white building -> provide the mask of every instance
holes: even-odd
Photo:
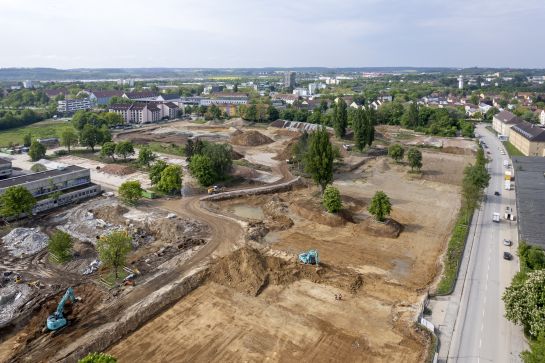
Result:
[[[30,80],[25,80],[27,81],[23,81],[23,87],[27,89],[32,88],[33,88],[33,82]]]
[[[305,97],[310,95],[312,93],[308,90],[310,89],[302,88],[295,88],[292,92],[293,95],[297,95],[299,97]]]
[[[545,125],[545,110],[542,110],[540,113],[539,117],[540,123],[541,125]]]
[[[464,87],[464,80],[462,75],[461,74],[458,78],[458,87],[461,91]]]
[[[109,107],[109,111],[120,115],[126,123],[133,123],[140,124],[157,122],[163,119],[173,119],[177,117],[179,108],[177,105],[171,102],[149,102],[145,103],[123,104],[114,104]]]
[[[67,99],[58,101],[57,111],[63,113],[71,113],[75,112],[79,110],[86,110],[92,108],[92,104],[89,98],[82,98],[78,99]]]

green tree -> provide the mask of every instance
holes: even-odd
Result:
[[[134,205],[141,199],[143,190],[139,181],[127,181],[122,183],[118,189],[118,192],[121,199],[124,202],[131,205]]]
[[[8,218],[17,217],[24,213],[29,215],[32,214],[32,210],[36,204],[36,200],[32,194],[25,188],[21,186],[13,186],[7,188],[4,193],[0,197],[0,215],[4,218]]]
[[[367,141],[367,137],[366,133],[369,129],[365,126],[368,123],[366,111],[363,109],[359,109],[355,110],[351,110],[350,114],[352,115],[352,127],[354,134],[354,139],[356,148],[361,151],[365,148]]]
[[[101,148],[100,155],[103,157],[108,157],[112,158],[113,161],[115,161],[115,157],[116,143],[112,142],[107,142],[103,144]]]
[[[218,180],[226,177],[232,166],[232,148],[229,144],[224,144],[204,143],[202,149],[200,153],[209,157],[213,165]],[[195,153],[197,153],[198,146],[196,143],[195,148]]]
[[[402,125],[408,128],[416,128],[419,124],[419,112],[417,104],[413,101],[404,113],[401,120]]]
[[[324,206],[329,213],[336,213],[341,210],[342,206],[342,201],[340,193],[338,189],[330,185],[325,188],[323,195],[322,202]]]
[[[420,170],[422,166],[422,154],[419,150],[415,148],[411,148],[408,152],[407,157],[410,167],[411,165],[411,170],[414,171],[414,169]]]
[[[333,125],[337,138],[341,138],[345,137],[348,120],[347,103],[340,97],[334,109],[334,114]]]
[[[61,263],[66,261],[70,259],[72,255],[71,252],[73,245],[73,241],[71,236],[67,233],[60,230],[56,230],[52,235],[48,244],[48,249],[50,253],[54,255],[59,259]]]
[[[528,273],[525,280],[507,287],[502,298],[505,305],[505,315],[507,319],[516,324],[521,324],[533,337],[537,337],[541,334],[545,334],[545,270],[536,270]]]
[[[115,149],[115,154],[121,157],[125,160],[130,156],[134,155],[134,148],[132,142],[128,141],[122,141],[118,143],[117,142]]]
[[[39,163],[34,163],[30,169],[30,170],[34,172],[42,172],[47,170],[47,169],[43,164]]]
[[[182,168],[178,165],[169,165],[161,172],[161,176],[159,181],[157,184],[157,189],[165,193],[169,193],[171,194],[180,191],[182,186]]]
[[[168,165],[165,161],[161,160],[157,160],[154,164],[151,165],[149,172],[149,177],[152,185],[157,185],[161,178],[161,174],[162,172]]]
[[[78,361],[78,363],[117,363],[117,359],[109,354],[94,352],[88,354],[83,358]]]
[[[37,141],[33,141],[29,149],[28,155],[29,155],[32,161],[37,161],[41,159],[45,156],[46,152],[46,147]]]
[[[153,152],[149,146],[142,146],[139,151],[138,158],[138,160],[139,164],[147,166],[149,168],[150,164],[155,160],[157,156]]]
[[[305,171],[310,174],[315,183],[319,185],[323,194],[326,186],[333,181],[333,163],[334,155],[332,146],[329,139],[329,135],[326,129],[323,127],[309,134],[308,148],[305,157]]]
[[[126,231],[115,231],[107,235],[101,237],[97,243],[97,248],[100,259],[104,265],[114,269],[116,280],[118,277],[118,268],[124,266],[127,254],[132,250],[131,238]]]
[[[368,211],[379,221],[383,222],[386,217],[390,215],[392,208],[391,202],[389,197],[382,191],[377,191],[373,197],[369,206]]]
[[[400,162],[404,157],[404,148],[399,144],[394,144],[388,147],[388,154],[391,158],[397,162]]]
[[[211,159],[206,155],[197,154],[192,157],[189,164],[189,169],[193,177],[195,177],[199,183],[203,186],[209,186],[213,184],[217,179],[217,175],[213,164]]]
[[[194,143],[192,139],[188,139],[186,145],[184,149],[184,154],[186,157],[187,161],[191,161],[190,160],[194,153]]]
[[[65,146],[70,153],[70,147],[77,145],[78,139],[77,135],[74,131],[74,130],[70,128],[65,128],[61,133],[61,145]]]
[[[545,333],[541,333],[536,340],[529,343],[530,349],[529,351],[523,351],[520,355],[524,363],[541,363],[545,362]]]
[[[29,132],[25,134],[23,138],[23,144],[25,147],[29,147],[31,145],[32,141],[32,137],[30,132]]]
[[[90,148],[93,153],[95,150],[95,146],[99,144],[102,139],[102,134],[98,128],[89,124],[85,124],[80,132],[79,140],[80,144],[89,148]]]

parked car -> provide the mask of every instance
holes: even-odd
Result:
[[[504,252],[503,254],[503,258],[506,260],[511,260],[513,259],[513,255],[512,254],[508,252]]]
[[[496,196],[500,196],[500,192],[499,191],[495,191],[494,194]]]
[[[512,245],[512,241],[507,239],[504,239],[503,244],[506,246],[510,246]]]

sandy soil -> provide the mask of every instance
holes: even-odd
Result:
[[[312,205],[319,193],[314,186],[274,196],[251,197],[247,201],[252,208],[261,208],[273,199],[290,206],[287,215],[295,222],[291,228],[276,230],[265,237],[264,243],[272,249],[269,253],[291,256],[311,248],[318,248],[323,265],[363,274],[363,286],[355,292],[345,284],[336,284],[334,279],[314,279],[308,275],[286,284],[271,284],[253,291],[259,291],[257,298],[238,288],[235,277],[250,264],[246,261],[237,261],[233,271],[225,269],[228,284],[206,283],[173,307],[109,350],[124,363],[142,357],[151,362],[160,361],[160,357],[169,356],[178,361],[315,361],[419,362],[424,359],[428,343],[427,335],[417,330],[413,324],[421,299],[441,270],[437,260],[445,248],[459,205],[459,180],[452,178],[469,161],[464,156],[439,153],[426,153],[427,168],[420,178],[406,172],[409,167],[392,163],[386,156],[369,161],[354,172],[338,175],[336,185],[341,190],[346,206],[343,214],[348,220],[335,226],[317,223],[321,218],[299,212],[296,205]],[[372,236],[366,233],[362,221],[368,221],[367,206],[374,192],[381,189],[393,199],[393,218],[405,227],[398,238]],[[229,213],[240,200],[217,203]],[[343,302],[333,299],[336,293],[343,293]],[[252,273],[245,284],[257,275]]]

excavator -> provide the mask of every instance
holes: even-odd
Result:
[[[58,331],[67,326],[69,322],[64,316],[64,306],[69,299],[73,305],[77,301],[82,301],[74,295],[74,291],[72,287],[69,287],[60,301],[55,312],[51,315],[48,316],[46,323],[46,327],[43,331],[50,331],[54,332]]]
[[[303,263],[304,264],[309,264],[318,265],[319,263],[319,255],[317,250],[311,249],[311,250],[299,254],[298,257],[299,261]]]

